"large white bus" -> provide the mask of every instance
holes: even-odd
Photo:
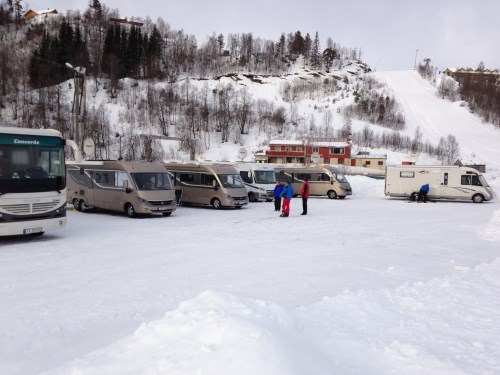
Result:
[[[393,165],[386,168],[385,189],[385,195],[392,197],[403,197],[417,200],[418,194],[421,186],[425,184],[429,184],[428,198],[433,199],[458,200],[471,200],[476,203],[491,200],[493,197],[493,191],[482,174],[478,171],[470,167],[450,166],[430,166],[408,165]]]
[[[39,235],[48,230],[64,227],[66,222],[66,183],[64,147],[65,143],[60,132],[48,129],[30,129],[11,127],[0,127],[0,236],[19,235]]]

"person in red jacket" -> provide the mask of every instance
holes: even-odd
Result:
[[[310,193],[310,189],[308,181],[308,179],[306,178],[303,183],[300,195],[302,197],[303,213],[302,211],[301,215],[307,215],[307,201],[309,197]]]

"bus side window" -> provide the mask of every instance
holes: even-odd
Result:
[[[443,183],[444,185],[448,185],[448,173],[444,173],[444,179]]]

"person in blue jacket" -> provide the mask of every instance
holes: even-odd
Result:
[[[425,184],[421,186],[418,196],[417,202],[422,202],[426,203],[427,201],[427,195],[429,191],[429,184]]]
[[[283,197],[282,212],[281,217],[287,217],[289,216],[290,208],[290,202],[293,196],[293,188],[291,184],[287,181],[285,181],[285,185],[281,195]]]
[[[281,209],[281,194],[284,188],[280,181],[277,181],[274,190],[274,201],[275,211],[280,211]]]

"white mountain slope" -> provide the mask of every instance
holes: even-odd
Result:
[[[488,171],[493,172],[500,170],[500,129],[485,123],[477,116],[469,112],[466,106],[461,108],[460,102],[452,102],[438,97],[436,88],[428,81],[422,78],[415,71],[398,71],[394,72],[381,72],[373,73],[377,79],[386,83],[392,89],[397,100],[401,106],[406,119],[407,127],[404,131],[412,137],[419,126],[425,140],[437,145],[441,137],[446,137],[450,134],[455,136],[460,146],[460,157],[467,159],[473,159],[474,161],[486,163]]]

